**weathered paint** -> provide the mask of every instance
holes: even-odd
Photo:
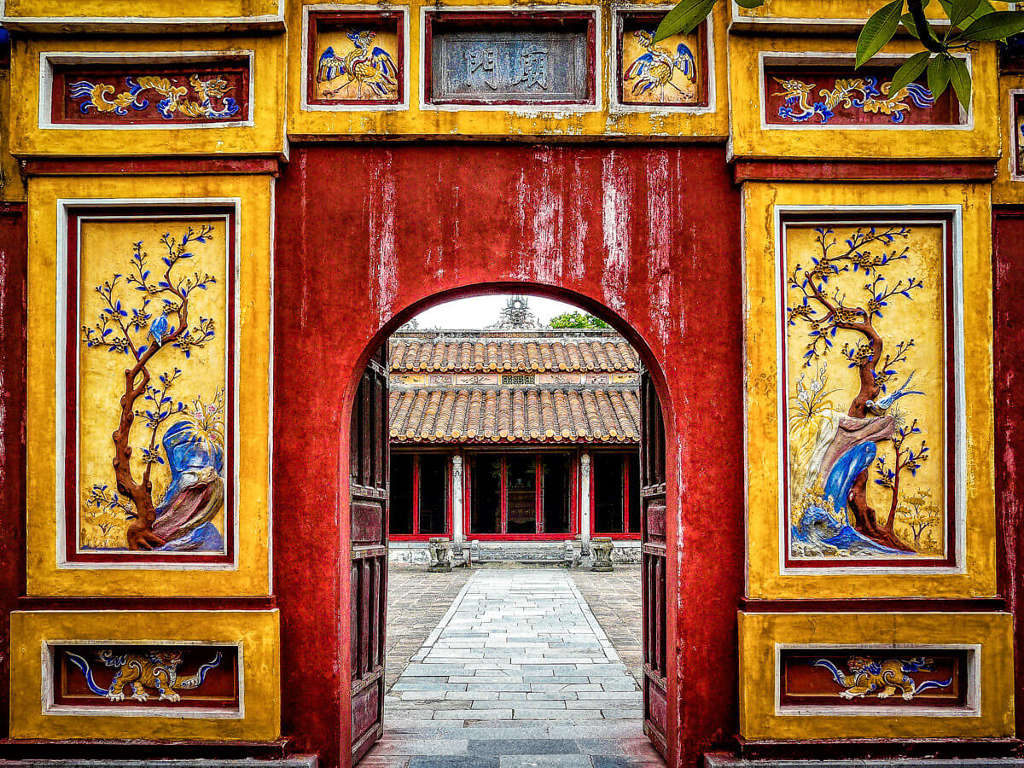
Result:
[[[993,263],[995,436],[994,449],[998,471],[995,478],[996,501],[998,513],[998,534],[999,592],[1006,598],[1008,608],[1016,614],[1020,610],[1023,582],[1020,566],[1024,551],[1024,484],[1018,469],[1024,458],[1024,383],[1020,380],[1024,369],[1024,325],[1019,300],[1024,293],[1024,249],[1024,211],[1019,209],[997,209],[995,220],[994,254]],[[1019,661],[1024,653],[1024,623],[1017,619],[1015,634],[1015,678],[1017,733],[1024,733],[1024,666]]]
[[[618,148],[521,147],[466,145],[297,148],[278,191],[275,317],[275,589],[282,611],[284,726],[299,750],[315,750],[331,767],[346,758],[350,715],[344,692],[348,674],[348,489],[348,418],[357,374],[390,330],[427,305],[457,295],[515,288],[574,300],[616,324],[642,352],[657,381],[667,422],[669,455],[669,573],[670,681],[669,722],[673,765],[693,765],[702,749],[725,742],[736,729],[735,612],[742,588],[742,471],[738,453],[719,450],[741,436],[738,196],[729,183],[722,150],[708,147]],[[544,258],[534,249],[534,219],[516,208],[518,199],[534,200],[543,191],[554,231],[553,253]],[[393,205],[380,209],[382,167],[394,178]],[[395,257],[383,284],[377,261],[382,249]],[[667,311],[655,318],[650,296],[663,296]],[[352,183],[339,183],[331,170],[341,166]],[[648,253],[659,251],[662,266],[650,268]],[[651,209],[666,214],[657,224],[645,219]],[[552,264],[563,264],[562,276],[552,278]],[[313,696],[324,704],[314,710],[305,705]]]
[[[878,4],[872,0],[766,0],[763,5],[757,8],[744,8],[734,2],[730,2],[733,22],[737,24],[755,24],[759,26],[769,23],[808,27],[812,25],[820,28],[823,21],[838,22],[842,25],[860,27],[867,18],[879,8]],[[927,16],[931,19],[945,18],[940,8],[933,7],[926,9]],[[997,10],[1004,10],[1011,4],[996,0],[992,4]]]
[[[24,531],[25,487],[25,354],[26,229],[23,206],[0,204],[0,526],[7,534],[0,537],[0,564],[0,608],[5,614],[14,609],[24,586],[25,536]],[[9,699],[9,665],[0,663],[0,711],[7,715]],[[8,621],[0,622],[0,648],[8,648]],[[7,735],[7,719],[4,715],[0,720],[0,735]]]

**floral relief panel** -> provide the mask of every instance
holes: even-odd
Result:
[[[109,216],[84,214],[72,216],[68,267],[67,370],[68,417],[65,463],[65,493],[68,561],[230,560],[233,554],[233,387],[233,320],[232,215]]]
[[[785,522],[786,564],[795,567],[953,565],[955,560],[955,467],[952,448],[955,423],[948,221],[818,221],[794,219],[784,222],[780,281],[784,288],[780,317],[782,329],[784,455],[786,466]]]

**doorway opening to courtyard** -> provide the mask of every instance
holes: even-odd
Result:
[[[490,292],[434,304],[395,328],[371,356],[357,388],[351,421],[352,762],[370,753],[376,766],[502,766],[538,758],[537,764],[605,767],[663,765],[667,711],[666,491],[664,421],[648,362],[630,342],[635,333],[599,306],[583,307],[550,297]]]

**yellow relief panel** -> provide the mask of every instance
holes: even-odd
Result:
[[[877,613],[873,614],[739,613],[740,660],[740,736],[749,740],[778,739],[805,739],[812,733],[815,739],[882,738],[993,738],[1014,736],[1014,704],[1013,617],[1006,613]]]
[[[992,445],[990,207],[985,190],[975,186],[750,184],[744,186],[745,234],[748,576],[752,598],[929,596],[987,596],[995,593],[995,535]]]
[[[209,155],[223,153],[280,157],[284,152],[283,113],[285,96],[284,40],[277,37],[216,37],[187,40],[176,38],[170,46],[166,37],[80,40],[67,37],[16,39],[11,50],[11,83],[20,97],[13,102],[8,124],[11,131],[11,151],[15,156],[32,155],[84,156]]]
[[[15,739],[200,739],[270,741],[280,737],[280,647],[278,611],[174,611],[14,612],[11,616],[11,689],[10,734]]]
[[[143,216],[111,221],[102,209],[99,218],[85,214],[77,217],[77,333],[71,344],[78,374],[74,454],[77,481],[78,545],[76,552],[154,552],[228,555],[234,530],[226,513],[234,495],[233,388],[227,371],[234,352],[227,346],[233,322],[228,310],[235,272],[231,263],[232,218]],[[134,372],[130,386],[126,384],[125,368]]]
[[[702,103],[706,98],[707,74],[703,66],[702,48],[705,36],[703,28],[688,35],[673,35],[658,43],[652,42],[660,16],[631,16],[622,14],[619,102],[623,104],[658,105],[694,105]]]
[[[28,300],[27,583],[29,595],[266,595],[269,590],[269,384],[271,179],[265,176],[36,178],[30,183]]]
[[[954,385],[955,371],[947,354],[946,267],[947,224],[904,220],[834,225],[829,218],[816,222],[783,222],[782,276],[785,280],[785,404],[789,557],[795,564],[922,560],[947,562],[947,521],[954,517],[955,497],[946,480],[952,446],[947,446],[947,380]]]
[[[730,112],[732,119],[732,149],[736,159],[783,158],[874,160],[946,158],[994,158],[999,155],[1000,123],[996,53],[994,45],[982,44],[968,58],[974,84],[970,105],[962,106],[947,92],[935,100],[923,80],[912,84],[890,99],[887,84],[898,66],[920,49],[918,41],[903,39],[892,40],[865,70],[854,69],[855,39],[847,38],[754,37],[735,35],[729,37]]]
[[[400,82],[401,42],[399,33],[393,28],[369,28],[364,25],[343,25],[334,28],[321,30],[317,35],[315,53],[317,64],[313,97],[315,101],[344,103],[401,102]]]

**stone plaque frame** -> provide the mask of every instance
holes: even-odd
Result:
[[[564,105],[597,105],[596,58],[598,28],[596,16],[591,10],[530,13],[511,11],[487,12],[428,12],[424,14],[423,67],[423,94],[425,103],[437,105],[479,105],[483,106],[520,105],[536,108]],[[555,41],[570,48],[573,57],[572,68],[566,77],[568,88],[539,98],[524,98],[527,94],[498,86],[490,92],[475,92],[456,87],[443,68],[452,46],[480,39],[487,39],[500,43],[516,40],[530,42]],[[502,32],[510,33],[506,39],[500,37]]]

